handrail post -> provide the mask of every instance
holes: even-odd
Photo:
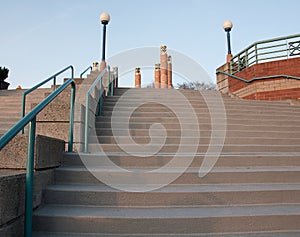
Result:
[[[26,186],[25,207],[25,237],[32,237],[32,228],[33,196],[34,174],[34,156],[35,138],[36,122],[36,118],[35,116],[29,124],[29,128],[28,147],[27,151],[26,170]]]
[[[74,76],[74,68],[71,64],[70,66],[71,70],[71,77],[73,80]]]
[[[258,64],[258,55],[257,44],[255,44],[255,63]]]
[[[115,67],[115,71],[116,79],[115,77],[116,82],[115,83],[115,87],[118,88],[118,67]]]
[[[99,88],[100,94],[98,105],[99,110],[98,111],[98,116],[101,116],[102,112],[102,93],[101,92],[103,89],[102,81],[100,79],[100,88],[99,86],[100,90]]]
[[[53,91],[57,90],[56,89],[56,77],[54,77],[53,80]]]
[[[111,80],[112,78],[111,83],[111,96],[113,96],[114,92],[114,73],[111,73]]]
[[[25,107],[26,99],[26,95],[27,94],[23,93],[22,98],[22,114],[21,112],[22,119],[25,115]],[[21,132],[21,134],[24,134],[24,127]]]
[[[83,71],[80,75],[80,77],[81,79],[84,74],[85,73],[90,69],[91,70],[92,70],[92,66],[89,66],[88,68]]]
[[[74,122],[74,107],[75,99],[76,89],[75,84],[76,83],[72,82],[71,86],[71,90],[70,107],[70,114],[69,131],[68,149],[68,152],[72,152],[73,150],[73,140]]]
[[[90,96],[87,92],[86,97],[86,104],[85,119],[85,137],[84,152],[87,153],[88,153],[88,139],[89,123],[89,98]]]
[[[106,95],[110,96],[111,94],[111,87],[110,89],[111,78],[110,67],[109,66],[107,67],[108,73],[107,77],[108,79],[108,94]]]

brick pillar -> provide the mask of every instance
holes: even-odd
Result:
[[[156,88],[160,88],[160,82],[161,84],[160,78],[161,74],[160,76],[160,64],[158,63],[159,64],[155,64],[155,69],[154,76],[155,74],[154,79],[154,87]]]
[[[135,69],[135,88],[141,88],[141,78],[140,69],[141,68],[137,67]]]
[[[168,75],[167,73],[168,77],[168,88],[172,88],[171,89],[173,88],[172,79],[172,60],[171,56],[168,56],[168,62],[167,60],[168,64]]]
[[[168,76],[167,67],[168,69],[167,60],[167,46],[161,46],[160,49],[160,64],[161,82],[161,88],[168,88]]]

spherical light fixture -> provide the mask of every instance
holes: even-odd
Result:
[[[107,13],[102,13],[100,16],[100,20],[102,24],[107,25],[109,23],[110,19],[110,15]]]

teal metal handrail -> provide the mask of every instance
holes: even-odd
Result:
[[[89,125],[89,115],[90,97],[92,92],[96,87],[99,82],[99,90],[98,111],[97,115],[101,115],[102,111],[102,103],[103,91],[102,80],[106,72],[108,73],[108,88],[107,95],[109,96],[113,96],[114,94],[114,88],[115,84],[114,83],[117,77],[117,70],[115,67],[113,73],[111,73],[110,68],[110,66],[107,66],[99,75],[95,81],[93,83],[89,89],[86,94],[85,123],[85,131],[84,152],[88,154],[88,145]]]
[[[227,73],[223,71],[217,71],[216,74],[223,74],[227,76],[231,77],[244,82],[246,83],[250,83],[250,82],[258,80],[271,79],[278,78],[282,77],[288,79],[300,80],[300,77],[297,77],[283,74],[268,76],[253,78],[249,80],[236,76],[232,74]]]
[[[230,63],[231,73],[233,74],[242,70],[254,64],[257,64],[261,62],[273,61],[273,60],[293,57],[294,56],[300,56],[300,45],[299,47],[300,39],[300,34],[293,35],[266,40],[258,41],[252,44],[237,54],[231,59]]]
[[[41,102],[31,111],[15,125],[0,138],[0,150],[10,141],[29,123],[28,146],[27,150],[26,169],[26,179],[25,214],[25,237],[32,237],[32,220],[33,198],[34,162],[35,144],[36,122],[36,116],[52,101],[64,90],[71,84],[71,91],[70,114],[68,146],[68,152],[72,152],[73,148],[73,139],[74,117],[75,89],[76,90],[74,79],[70,78],[62,85],[58,89],[54,91],[47,97]]]
[[[40,83],[29,89],[24,92],[22,96],[22,112],[21,117],[23,118],[25,116],[25,112],[26,108],[25,109],[26,103],[26,96],[30,93],[37,89],[51,80],[53,80],[53,91],[57,90],[56,89],[56,77],[66,71],[70,69],[71,69],[71,77],[73,80],[74,76],[74,69],[72,65],[69,66],[63,69],[57,73],[53,75],[47,79],[46,79]],[[24,134],[24,129],[22,129],[22,134]]]
[[[92,66],[90,66],[84,70],[80,75],[80,78],[82,78],[82,77],[88,70],[92,70]]]

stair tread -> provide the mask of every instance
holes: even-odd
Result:
[[[264,167],[260,166],[261,167],[215,167],[209,172],[212,173],[235,172],[242,172],[246,173],[247,172],[282,172],[289,171],[293,172],[296,171],[300,171],[300,166],[296,166],[284,167],[285,166],[277,167],[279,166],[273,167]],[[57,170],[72,171],[87,171],[89,170],[97,172],[116,172],[127,173],[127,171],[120,170],[120,167],[116,168],[108,167],[101,167],[103,166],[98,167],[92,166],[94,167],[88,167],[89,169],[85,167],[71,166],[63,166],[58,168],[57,169]],[[172,173],[173,172],[182,172],[182,168],[166,168],[162,170],[158,169],[157,172],[167,173],[168,172]],[[130,168],[130,171],[135,172],[144,172],[149,170],[149,168]],[[191,168],[189,167],[183,172],[188,173],[195,173],[199,172],[199,168]]]
[[[300,204],[263,205],[255,205],[233,206],[210,206],[200,207],[196,206],[188,207],[119,207],[93,206],[67,205],[57,205],[49,204],[38,209],[34,212],[34,216],[68,217],[84,218],[88,217],[105,218],[124,218],[128,219],[133,218],[174,218],[197,218],[214,217],[237,216],[254,216],[283,215],[300,215]]]
[[[106,234],[108,233],[103,234],[99,233],[100,234],[92,234],[94,233],[89,234],[83,233],[85,234],[75,233],[67,233],[35,232],[33,233],[33,237],[167,237],[171,236],[178,237],[229,237],[297,237],[299,236],[299,232],[285,232],[277,231],[275,232],[270,232],[242,233],[231,234],[229,232],[228,234],[224,233],[218,234],[209,234],[205,233],[205,234],[201,233],[191,234],[153,234],[155,233],[149,234],[129,234],[125,233],[121,234]]]
[[[220,192],[243,191],[265,191],[280,190],[284,191],[289,190],[300,190],[300,184],[241,184],[243,185],[237,184],[229,184],[215,185],[217,184],[209,185],[204,184],[198,185],[193,185],[189,184],[183,185],[176,185],[172,185],[166,186],[157,190],[151,191],[157,193],[174,193],[189,192],[193,193],[198,192],[196,193],[207,192]],[[46,190],[57,191],[71,191],[80,192],[84,191],[95,192],[122,192],[111,187],[102,185],[84,185],[86,186],[73,184],[68,185],[58,184],[53,185],[48,185]]]

